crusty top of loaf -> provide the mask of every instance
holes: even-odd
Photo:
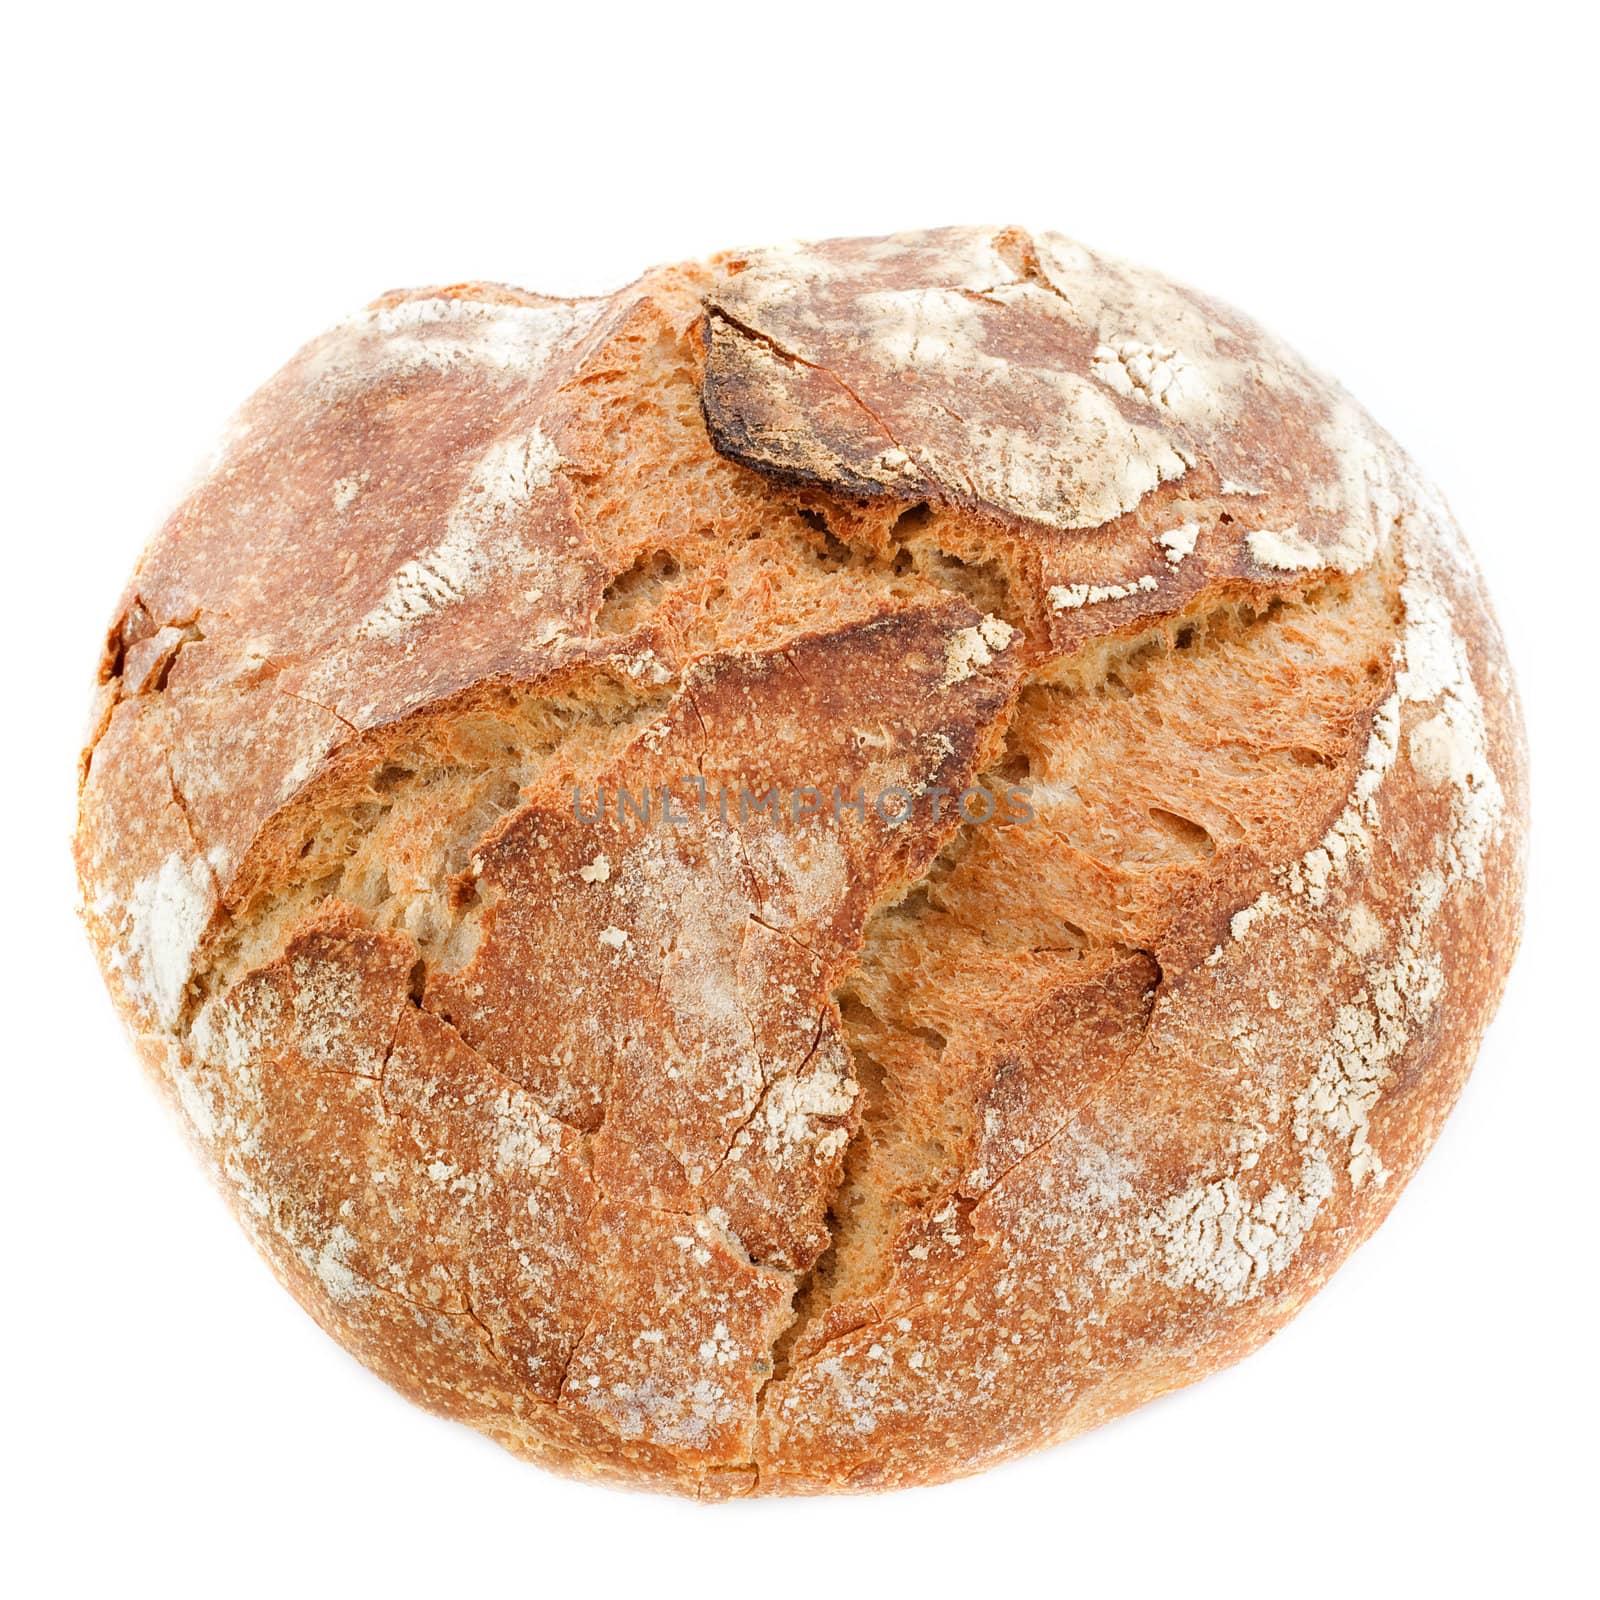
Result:
[[[132,677],[253,702],[248,751],[191,734],[219,801],[199,818],[224,897],[262,825],[353,737],[492,680],[539,681],[602,662],[635,683],[674,682],[681,663],[664,661],[648,636],[621,638],[599,627],[609,585],[631,573],[663,508],[635,506],[620,528],[582,516],[574,490],[613,470],[603,430],[615,421],[585,405],[651,308],[673,303],[681,318],[702,290],[708,312],[702,398],[712,443],[728,458],[874,506],[951,506],[950,542],[999,560],[1028,621],[1035,660],[1177,613],[1201,594],[1303,590],[1305,573],[1364,567],[1395,517],[1393,446],[1347,398],[1242,318],[1146,272],[1096,257],[1068,240],[1007,229],[948,229],[724,258],[711,269],[667,269],[608,299],[560,300],[476,284],[387,296],[310,344],[237,415],[211,469],[149,547],[121,608],[105,669],[119,694]],[[739,640],[737,615],[694,645],[700,658]],[[767,494],[766,503],[805,510],[804,498]],[[671,485],[675,513],[693,487]],[[1150,536],[1152,509],[1170,525]]]
[[[264,1250],[318,1315],[403,1387],[562,1463],[703,1488],[724,1471],[798,1485],[944,1475],[1114,1412],[1261,1337],[1382,1213],[1372,1194],[1418,1159],[1466,1058],[1433,1022],[1452,961],[1465,1040],[1492,1005],[1514,935],[1521,758],[1509,678],[1449,516],[1389,439],[1344,394],[1231,310],[1059,237],[980,227],[753,252],[654,272],[609,298],[561,301],[484,283],[390,295],[307,346],[241,410],[210,469],[147,549],[110,632],[86,763],[79,857],[89,927],[129,1024],[146,1039]],[[854,812],[819,830],[700,817],[676,830],[575,817],[569,795],[683,784],[905,790],[916,802],[906,824]],[[1039,827],[971,827],[937,792],[1028,783]],[[1014,1357],[982,1354],[997,1318],[1027,1331],[1036,1382],[994,1378]],[[887,1372],[913,1324],[942,1330],[943,1355]],[[1454,948],[1459,918],[1504,934],[1475,968]],[[1387,1137],[1378,1102],[1394,1083],[1420,1086]],[[423,1343],[383,1294],[444,1318]],[[949,1442],[943,1466],[917,1460],[935,1424]],[[448,1345],[469,1321],[489,1354]]]
[[[1211,570],[1358,570],[1374,555],[1394,505],[1381,441],[1348,398],[1238,314],[1155,275],[1093,254],[1065,237],[1012,230],[946,229],[885,240],[845,240],[723,259],[728,276],[710,290],[705,408],[713,437],[725,454],[771,473],[848,494],[962,506],[1014,524],[1041,551],[1079,548],[1052,535],[1100,528],[1132,512],[1160,485],[1188,478],[1242,508],[1236,548],[1219,552]]]

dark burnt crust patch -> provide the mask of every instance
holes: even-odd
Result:
[[[934,493],[934,485],[916,473],[885,475],[881,465],[885,453],[896,449],[895,440],[838,377],[789,353],[711,305],[705,322],[706,364],[700,400],[709,435],[721,453],[782,483],[867,500],[889,496],[912,504]]]

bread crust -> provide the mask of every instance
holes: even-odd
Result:
[[[320,1325],[399,1390],[557,1471],[703,1496],[886,1488],[951,1478],[1077,1433],[1241,1358],[1285,1323],[1387,1214],[1459,1093],[1517,947],[1523,880],[1525,749],[1513,684],[1488,602],[1443,501],[1350,399],[1233,311],[1065,240],[1001,228],[844,240],[655,271],[612,297],[569,302],[482,283],[390,295],[305,348],[245,406],[212,466],[147,549],[111,627],[86,749],[77,848],[85,923],[128,1031],[258,1250]],[[951,796],[1029,791],[1032,819],[969,820]]]

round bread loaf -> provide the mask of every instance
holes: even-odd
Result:
[[[391,294],[307,346],[241,410],[214,462],[145,552],[110,632],[84,768],[77,851],[86,923],[119,1011],[245,1229],[282,1281],[330,1334],[403,1393],[554,1469],[705,1496],[888,1487],[946,1479],[1076,1433],[1235,1361],[1280,1328],[1387,1213],[1456,1098],[1515,951],[1523,877],[1525,758],[1514,689],[1480,582],[1441,500],[1350,398],[1232,310],[1053,235],[955,229],[758,252],[654,271],[609,299],[559,300],[485,283]]]

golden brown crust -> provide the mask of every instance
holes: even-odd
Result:
[[[85,761],[78,850],[86,923],[129,1029],[261,1253],[325,1328],[403,1392],[558,1470],[709,1496],[892,1486],[951,1477],[1076,1432],[1239,1358],[1283,1323],[1387,1213],[1457,1094],[1510,966],[1521,903],[1525,763],[1514,693],[1486,599],[1443,506],[1354,404],[1237,315],[1056,237],[974,228],[759,253],[655,272],[608,300],[560,301],[482,283],[386,297],[305,349],[243,409],[217,462],[146,551],[108,642]],[[997,816],[974,822],[952,798],[981,785]],[[906,796],[903,820],[871,805],[884,790]]]

